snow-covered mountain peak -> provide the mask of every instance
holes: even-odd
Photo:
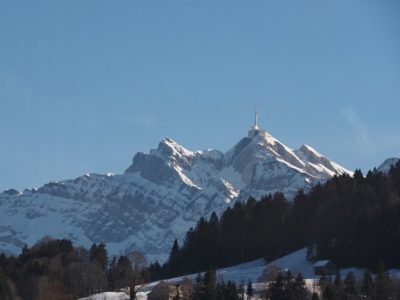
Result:
[[[245,187],[241,189],[240,198],[245,199],[250,196],[259,197],[265,195],[267,191],[271,193],[278,191],[284,192],[290,198],[301,188],[307,191],[315,184],[325,180],[337,174],[341,174],[346,173],[351,175],[352,173],[334,162],[325,157],[310,146],[304,145],[296,150],[291,149],[274,137],[268,132],[257,127],[257,129],[252,128],[248,133],[248,136],[242,139],[231,149],[225,154],[224,161],[224,165],[228,166],[232,166],[235,171],[241,175],[241,179],[245,183]]]
[[[0,194],[0,249],[12,253],[18,253],[25,242],[30,245],[46,235],[62,238],[70,238],[76,243],[88,246],[92,243],[104,241],[112,254],[124,253],[131,250],[138,250],[148,254],[150,259],[165,259],[173,240],[183,238],[186,231],[202,216],[208,217],[214,210],[219,214],[237,201],[247,200],[251,196],[257,198],[279,191],[285,194],[290,200],[299,189],[308,190],[315,184],[338,174],[350,172],[325,157],[309,146],[304,145],[297,150],[291,149],[267,132],[260,129],[256,122],[247,135],[225,153],[215,149],[196,151],[189,150],[170,138],[164,138],[155,149],[134,155],[131,164],[123,174],[87,174],[74,179],[50,182],[35,190],[27,190],[22,193],[11,190]]]
[[[334,176],[335,174],[339,174],[337,175],[348,173],[346,174],[352,175],[353,173],[327,158],[310,146],[304,144],[298,149],[293,151],[301,160],[306,161],[310,168],[312,174],[314,169],[318,172],[322,172],[326,174],[327,178]]]
[[[264,161],[279,161],[287,163],[290,167],[297,168],[304,168],[304,163],[297,156],[294,151],[279,141],[266,131],[260,129],[258,130],[250,130],[248,136],[244,138],[226,153],[225,163],[232,163],[236,170],[247,169],[253,169],[253,164]],[[253,176],[248,173],[246,177]]]
[[[194,152],[187,149],[176,142],[173,139],[166,137],[159,144],[157,149],[154,149],[150,151],[151,156],[152,155],[157,155],[166,159],[170,157],[175,157],[181,159],[189,159],[194,156],[196,156]]]

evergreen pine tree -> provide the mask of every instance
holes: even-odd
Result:
[[[89,250],[89,258],[91,261],[95,259],[96,259],[98,250],[97,244],[95,243],[93,243]]]
[[[147,267],[149,274],[149,281],[155,281],[161,278],[162,274],[162,268],[158,261],[156,260],[155,262],[150,264],[148,268]]]
[[[344,291],[347,298],[348,299],[356,299],[357,295],[357,287],[356,280],[353,273],[351,272],[349,272],[346,277],[344,281]]]
[[[21,252],[20,259],[23,262],[27,260],[29,256],[29,249],[27,245],[28,244],[24,244],[24,245]]]
[[[229,300],[225,298],[227,291],[226,286],[223,280],[221,282],[217,284],[217,299],[220,300]]]
[[[216,300],[216,274],[215,270],[209,269],[205,274],[203,278],[204,293],[205,299],[210,300]]]
[[[246,294],[247,292],[248,299],[252,299],[250,298],[254,295],[254,291],[252,281],[253,280],[249,279],[247,285],[247,289]]]
[[[389,276],[387,272],[385,270],[383,263],[379,263],[378,269],[375,282],[375,293],[376,299],[388,299],[390,296],[391,281]]]
[[[326,275],[322,275],[319,280],[319,285],[321,290],[322,296],[322,298],[327,300],[331,300],[335,299],[335,288],[332,282],[331,277]]]
[[[237,288],[235,283],[231,281],[228,281],[226,287],[225,299],[228,300],[237,300],[239,299],[238,292]]]
[[[338,271],[336,275],[334,280],[335,292],[335,298],[340,299],[345,299],[345,289],[344,284],[341,278],[340,272]]]
[[[108,262],[107,252],[106,247],[104,243],[100,243],[98,246],[94,243],[91,247],[89,251],[89,257],[91,261],[97,261],[100,265],[103,271],[105,271],[107,270]]]
[[[319,279],[318,285],[319,285],[321,290],[323,290],[325,287],[326,286],[331,283],[331,278],[326,275],[327,274],[322,274]]]
[[[244,299],[245,291],[244,285],[244,281],[242,280],[238,288],[238,292],[240,296],[240,299]]]
[[[98,247],[98,250],[97,259],[99,262],[103,270],[107,270],[108,263],[108,259],[106,247],[104,243],[102,242],[101,242]]]
[[[116,285],[117,275],[117,261],[116,256],[113,256],[113,258],[110,264],[108,272],[108,276],[109,288],[110,290],[114,290],[116,288],[115,283]]]
[[[371,274],[367,269],[364,273],[364,274],[361,286],[361,292],[363,297],[365,297],[365,299],[373,299],[375,295],[375,286],[373,278]]]
[[[284,299],[285,285],[285,280],[284,275],[280,272],[277,277],[275,281],[274,280],[268,289],[268,294],[271,300],[280,299]]]
[[[170,276],[173,276],[179,274],[180,270],[179,261],[179,250],[180,252],[179,245],[177,239],[175,239],[173,245],[171,249],[170,255],[168,261],[168,266],[169,272],[168,272]]]
[[[303,276],[300,272],[296,277],[293,284],[293,295],[294,299],[298,300],[307,299],[307,290],[305,281]]]

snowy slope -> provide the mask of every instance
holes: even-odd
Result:
[[[158,259],[162,261],[166,258],[173,240],[177,238],[182,239],[189,227],[193,226],[200,216],[208,216],[214,211],[221,213],[236,201],[246,200],[250,195],[259,198],[266,194],[281,191],[291,199],[299,188],[310,189],[315,183],[323,181],[336,174],[351,173],[334,162],[326,158],[309,146],[304,145],[296,150],[289,148],[266,132],[257,128],[252,130],[226,153],[216,150],[190,151],[169,138],[162,139],[157,148],[147,153],[136,153],[131,164],[123,174],[86,174],[75,179],[48,183],[38,189],[26,190],[21,193],[14,190],[8,190],[0,194],[0,251],[11,253],[18,253],[24,244],[31,245],[44,236],[49,235],[59,238],[68,238],[78,245],[90,246],[92,242],[105,242],[110,254],[122,254],[132,250],[139,250],[146,254],[149,260]]]
[[[306,248],[303,248],[268,263],[262,258],[249,262],[225,268],[217,269],[217,280],[233,281],[238,285],[244,282],[245,284],[250,279],[257,287],[260,282],[260,278],[264,270],[268,267],[273,266],[282,270],[290,270],[293,274],[302,273],[306,280],[307,285],[312,289],[314,280],[319,281],[319,276],[314,275],[313,268],[313,263],[308,261],[306,258]],[[138,291],[138,297],[143,300],[147,299],[147,294],[160,282],[158,281],[142,285]],[[356,278],[361,279],[365,270],[357,268],[340,269],[341,278],[345,278],[348,273],[352,271]],[[123,293],[112,293],[108,292],[95,295],[91,298],[84,298],[80,300],[99,299],[103,299],[99,296],[104,295],[110,300],[123,298]],[[165,280],[171,283],[176,284],[180,283],[185,277],[195,281],[197,274],[190,274],[190,275],[173,278]],[[398,275],[400,270],[391,270],[390,273],[394,275]],[[128,299],[128,296],[124,296]]]

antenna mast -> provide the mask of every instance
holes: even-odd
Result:
[[[257,100],[255,111],[255,118],[253,130],[254,129],[256,130],[259,129],[258,125],[258,121],[259,107],[258,102]]]
[[[259,112],[259,104],[257,100],[256,104],[254,118],[254,123],[253,125],[248,132],[248,137],[252,138],[258,136],[264,137],[264,139],[268,135],[266,131],[259,128],[258,122]]]

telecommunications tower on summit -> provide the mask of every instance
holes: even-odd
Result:
[[[258,103],[255,110],[255,115],[254,124],[252,128],[254,130],[259,130],[258,123],[258,112],[259,114]]]
[[[248,137],[253,137],[259,135],[265,136],[266,135],[266,131],[259,128],[258,124],[258,120],[259,112],[258,103],[256,106],[254,120],[254,124],[248,132]]]

